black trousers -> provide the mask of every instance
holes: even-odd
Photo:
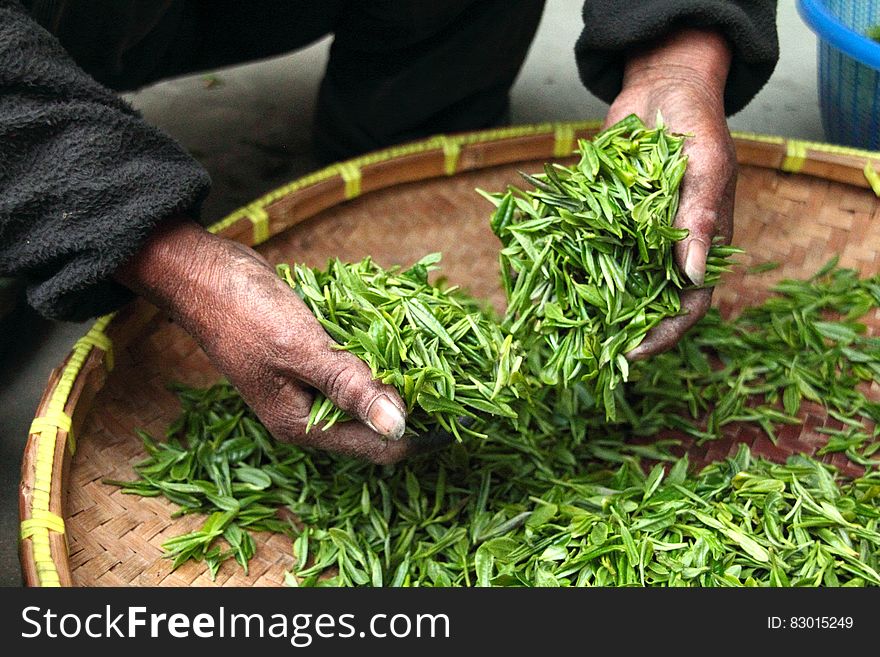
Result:
[[[100,82],[118,91],[132,90],[165,78],[275,56],[301,48],[331,32],[334,36],[329,62],[320,88],[314,130],[315,151],[320,161],[331,161],[431,134],[485,128],[505,122],[509,112],[509,91],[527,54],[543,9],[544,0],[24,0],[34,17],[55,34],[77,63]]]

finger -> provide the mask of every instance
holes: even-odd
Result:
[[[366,425],[356,420],[345,421],[325,429],[321,426],[311,427],[307,432],[308,413],[314,396],[302,387],[295,384],[287,387],[278,399],[275,407],[288,410],[271,422],[270,430],[278,440],[318,449],[383,465],[392,464],[409,457],[434,452],[447,446],[455,440],[453,436],[440,428],[400,440],[392,440],[378,433]]]
[[[392,464],[405,459],[438,451],[447,447],[455,441],[452,435],[439,428],[418,435],[395,441],[381,436],[362,423],[355,421],[350,421],[335,425],[324,431],[319,427],[313,428],[297,442],[304,446],[308,446],[384,465]]]
[[[689,329],[705,315],[711,304],[712,289],[683,290],[680,294],[682,307],[686,313],[666,319],[649,331],[643,342],[624,356],[630,361],[641,360],[665,351],[674,346]]]
[[[417,445],[412,445],[410,440],[391,440],[358,420],[343,421],[326,429],[320,425],[307,428],[314,397],[314,390],[297,381],[286,381],[281,384],[270,402],[258,410],[258,414],[263,423],[277,440],[383,464],[393,463],[416,452]]]
[[[391,440],[377,433],[363,423],[354,420],[334,425],[326,430],[315,426],[297,442],[302,445],[311,447],[384,465],[393,464],[415,454],[417,445],[409,438],[402,440]]]
[[[312,349],[297,373],[300,379],[324,393],[334,404],[378,433],[392,440],[399,440],[406,429],[405,406],[396,389],[373,379],[369,366],[352,353],[335,349],[325,340],[322,347]]]
[[[263,318],[260,329],[270,336],[267,340],[269,369],[282,374],[283,386],[286,379],[301,381],[323,392],[335,405],[382,435],[395,440],[401,437],[405,429],[405,406],[394,387],[373,380],[369,366],[353,354],[337,349],[338,345],[329,336],[303,301],[292,292],[286,283],[269,271],[256,258],[250,258],[246,267],[252,272],[246,279],[247,291],[238,287],[231,292],[235,299],[245,299],[253,308],[252,315]]]
[[[688,235],[673,246],[677,264],[693,284],[702,286],[705,276],[707,255],[716,235],[721,237],[726,242],[730,241],[731,233],[736,171],[735,161],[726,138],[716,140],[704,138],[702,143],[685,144],[685,152],[690,159],[682,182],[679,207],[674,222],[674,227],[688,229]]]
[[[611,127],[622,120],[635,113],[644,123],[649,128],[655,127],[656,111],[647,111],[644,107],[647,99],[643,97],[635,99],[621,94],[609,108],[603,123],[603,130]],[[650,105],[650,101],[646,104]]]
[[[405,407],[395,388],[373,380],[368,366],[353,354],[340,351],[302,300],[272,270],[268,263],[251,250],[226,244],[221,265],[213,275],[211,312],[206,320],[195,323],[192,331],[214,362],[240,390],[248,403],[266,420],[276,420],[280,415],[295,420],[302,412],[302,382],[321,390],[334,404],[381,435],[397,441],[405,431]],[[274,434],[289,432],[282,423],[276,422]],[[279,398],[286,396],[290,407],[285,409]],[[299,391],[296,396],[284,391]]]
[[[633,112],[627,108],[621,107],[614,103],[609,109],[608,113],[607,113],[601,129],[604,130],[612,126],[628,116]]]

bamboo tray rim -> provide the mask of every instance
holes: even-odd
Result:
[[[210,232],[254,246],[330,207],[362,195],[399,184],[459,174],[518,161],[571,156],[578,138],[587,138],[602,128],[599,120],[526,125],[434,137],[370,153],[320,169],[265,194],[207,227]],[[30,428],[23,459],[19,496],[20,524],[20,558],[26,586],[72,586],[63,514],[63,496],[70,459],[76,449],[75,435],[91,408],[91,397],[83,392],[100,390],[113,367],[113,347],[125,346],[136,330],[159,311],[140,299],[124,309],[99,318],[75,345],[63,363],[53,371]],[[782,172],[799,173],[873,190],[880,197],[880,152],[762,134],[733,132],[738,163]],[[282,201],[297,197],[301,203],[281,212]]]

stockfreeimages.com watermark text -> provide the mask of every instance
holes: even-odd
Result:
[[[119,610],[106,605],[103,611],[89,614],[69,613],[59,614],[48,608],[29,606],[22,610],[22,638],[89,638],[94,639],[117,638],[129,639],[168,637],[182,639],[191,637],[209,639],[236,638],[268,638],[288,640],[294,647],[309,647],[316,639],[383,638],[450,638],[450,618],[445,614],[372,614],[362,623],[355,614],[301,613],[290,615],[278,613],[230,613],[222,606],[212,613],[201,612],[196,614],[149,612],[145,606],[130,606]]]

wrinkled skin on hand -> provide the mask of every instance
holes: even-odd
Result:
[[[300,298],[277,276],[271,265],[252,249],[211,235],[190,220],[167,221],[154,232],[139,253],[115,274],[118,280],[162,308],[197,340],[218,370],[232,382],[263,423],[278,440],[349,455],[384,464],[393,463],[409,455],[432,447],[431,440],[409,439],[399,440],[405,428],[404,404],[394,388],[373,380],[368,366],[352,354],[338,349]],[[315,391],[319,390],[355,419],[324,430],[319,427],[305,430]]]
[[[726,243],[731,239],[733,227],[733,209],[737,167],[735,150],[725,119],[723,95],[730,58],[730,51],[724,39],[716,33],[696,30],[684,30],[671,36],[651,49],[637,54],[628,61],[622,90],[611,106],[605,121],[606,128],[634,112],[651,126],[659,109],[667,126],[673,132],[689,134],[684,150],[688,157],[688,166],[682,182],[679,207],[674,226],[690,230],[689,235],[675,245],[675,261],[693,283],[699,285],[703,282],[707,252],[715,237],[720,237]],[[713,289],[685,290],[681,295],[684,314],[663,321],[650,332],[642,343],[627,355],[628,360],[639,360],[671,348],[708,311]]]

